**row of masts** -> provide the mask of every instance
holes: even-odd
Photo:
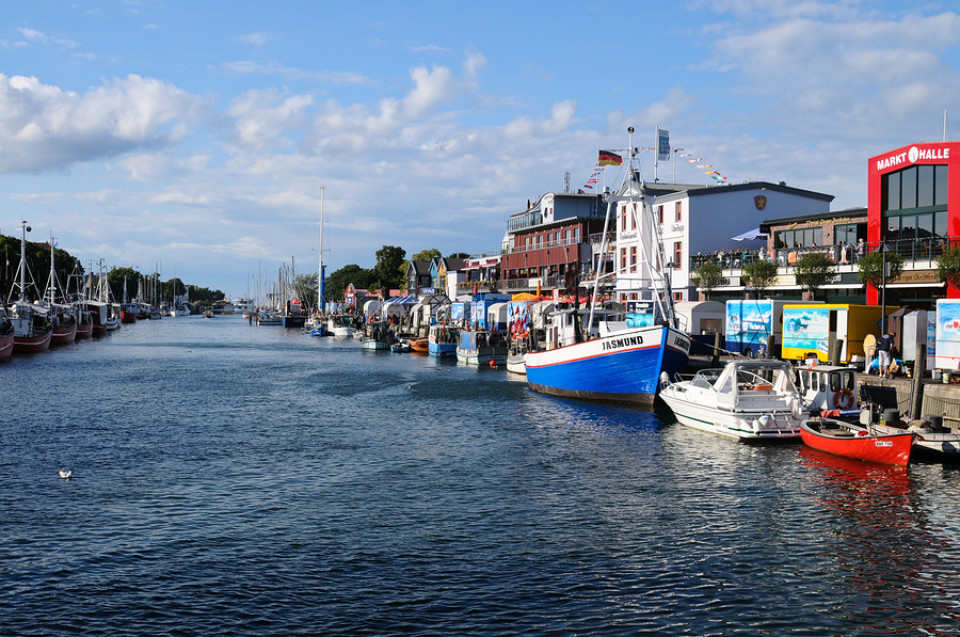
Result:
[[[110,302],[112,295],[104,273],[104,259],[97,261],[98,273],[94,275],[92,262],[86,275],[80,273],[75,266],[74,270],[68,277],[67,285],[63,287],[56,270],[56,239],[51,232],[48,244],[50,252],[50,269],[46,285],[42,293],[38,288],[28,264],[26,250],[26,234],[32,230],[27,221],[21,221],[21,241],[20,258],[13,285],[6,300],[8,304],[12,301],[22,304],[40,301],[52,304],[60,302],[67,303],[78,300]],[[153,304],[157,305],[159,273],[152,276],[152,292]],[[143,301],[143,280],[138,285],[138,299]],[[35,292],[32,298],[29,293],[31,289]],[[124,295],[126,295],[126,282],[124,282]],[[76,287],[71,289],[72,282]]]

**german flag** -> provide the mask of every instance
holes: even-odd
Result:
[[[622,157],[610,151],[604,150],[599,150],[598,166],[617,165],[622,165]]]

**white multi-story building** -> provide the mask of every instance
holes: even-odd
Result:
[[[643,191],[648,209],[633,212],[620,203],[617,212],[617,236],[615,252],[612,256],[616,275],[615,296],[621,302],[652,299],[651,280],[658,273],[644,270],[642,264],[644,251],[651,252],[657,250],[658,240],[664,251],[660,262],[666,265],[665,273],[675,301],[696,300],[696,289],[689,276],[702,263],[720,251],[740,253],[745,250],[755,252],[765,245],[760,241],[735,241],[734,237],[758,228],[764,219],[818,213],[828,207],[834,196],[786,186],[784,183],[751,182],[735,185],[697,186],[651,183],[643,184]]]

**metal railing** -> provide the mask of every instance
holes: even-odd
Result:
[[[860,256],[879,250],[882,242],[864,242],[860,244],[780,248],[776,250],[752,250],[718,251],[713,253],[692,255],[689,259],[689,268],[691,273],[706,264],[715,264],[726,270],[738,270],[758,261],[773,261],[778,267],[791,269],[804,257],[812,253],[823,253],[837,266],[848,265],[856,265]],[[883,242],[888,253],[897,253],[904,259],[904,269],[930,268],[935,264],[936,258],[948,250],[954,245],[960,245],[960,237],[936,237],[919,239],[889,239]]]

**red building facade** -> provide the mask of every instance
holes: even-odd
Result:
[[[936,257],[953,244],[960,242],[960,142],[912,144],[869,158],[867,201],[868,205],[867,236],[871,252],[884,244],[887,250],[899,252],[909,266],[905,266],[903,275],[893,284],[902,288],[909,286],[929,288],[932,296],[960,297],[960,290],[953,288],[944,291],[936,276]],[[867,303],[879,304],[879,290],[868,288]],[[889,290],[886,302],[891,302]]]

